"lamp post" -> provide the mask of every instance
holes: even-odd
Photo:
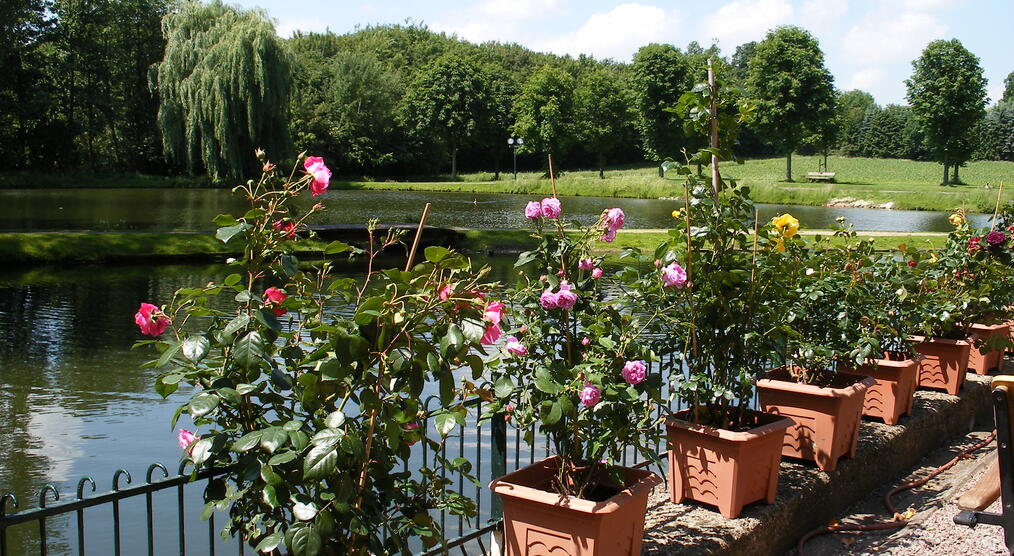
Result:
[[[517,180],[517,172],[516,153],[518,148],[524,144],[523,138],[518,137],[516,138],[512,137],[507,139],[507,144],[511,149],[513,153],[514,179]]]

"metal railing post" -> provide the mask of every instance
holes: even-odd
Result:
[[[507,431],[505,414],[501,412],[494,415],[491,420],[491,477],[495,479],[507,474]],[[493,530],[490,537],[491,553],[498,556],[504,554],[503,537],[503,508],[501,499],[497,494],[491,494],[490,522],[501,522],[501,525]]]

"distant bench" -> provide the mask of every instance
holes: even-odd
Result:
[[[836,174],[833,172],[808,172],[807,177],[808,181],[813,182],[823,181],[830,182],[834,180]]]

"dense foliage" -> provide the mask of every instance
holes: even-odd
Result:
[[[366,27],[347,34],[301,33],[283,41],[261,12],[240,10],[220,3],[179,3],[168,0],[15,0],[0,7],[0,124],[0,161],[5,169],[119,171],[254,176],[257,169],[244,158],[249,146],[260,146],[280,154],[307,151],[325,155],[339,173],[352,176],[413,176],[483,170],[498,173],[509,152],[505,138],[520,134],[529,146],[518,152],[522,169],[541,168],[550,150],[565,168],[661,161],[685,148],[692,152],[704,145],[696,135],[684,132],[682,118],[671,110],[710,56],[749,97],[760,100],[755,122],[744,129],[736,148],[740,156],[836,150],[844,155],[932,158],[914,113],[878,107],[864,91],[832,92],[818,44],[801,28],[776,29],[766,41],[741,45],[723,58],[717,46],[654,44],[642,46],[629,63],[537,53],[518,45],[491,42],[478,45],[415,24]],[[950,118],[971,131],[966,141],[969,156],[1012,161],[1009,109],[995,108]],[[433,81],[453,60],[457,60],[453,80]],[[895,133],[902,118],[906,121],[901,143]],[[769,72],[750,78],[751,65]],[[432,125],[435,116],[453,126]],[[441,111],[433,111],[434,101],[443,99]],[[1004,99],[1010,103],[1010,77]],[[237,107],[256,107],[247,115]]]

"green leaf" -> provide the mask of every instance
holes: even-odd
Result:
[[[260,333],[255,330],[249,332],[236,341],[233,351],[233,355],[237,363],[245,369],[250,369],[259,365],[263,358],[264,341]]]
[[[256,545],[255,550],[261,553],[268,553],[273,551],[284,541],[284,536],[282,532],[275,532],[265,537]]]
[[[426,260],[433,263],[439,263],[452,253],[449,249],[439,246],[430,246],[425,248],[424,252]]]
[[[451,324],[440,342],[441,355],[445,358],[449,359],[457,355],[464,345],[464,336],[460,327],[456,324]]]
[[[234,273],[229,275],[224,279],[223,284],[226,286],[232,286],[238,284],[242,280],[242,276],[238,273]]]
[[[161,377],[156,380],[155,387],[156,392],[164,398],[166,398],[177,390],[178,386],[178,380],[175,382],[166,382],[166,379],[172,376],[181,376],[179,375],[169,375],[165,377]]]
[[[346,418],[345,414],[340,409],[331,413],[326,417],[324,422],[327,427],[332,429],[340,427],[345,422]]]
[[[295,452],[291,451],[285,451],[274,455],[268,460],[268,464],[272,466],[281,465],[289,462],[297,458],[298,456]]]
[[[263,434],[263,430],[258,430],[246,434],[233,442],[233,449],[238,452],[244,452],[249,450],[258,445]]]
[[[212,440],[206,438],[197,441],[192,447],[190,453],[191,458],[196,465],[200,466],[206,461],[207,461],[211,454]]]
[[[464,425],[464,415],[460,412],[452,410],[448,410],[447,412],[437,414],[435,419],[437,432],[442,436],[446,436],[452,432],[457,425]]]
[[[210,342],[206,337],[198,335],[191,335],[183,342],[182,349],[184,357],[192,361],[197,362],[204,358],[210,347]]]
[[[318,510],[316,506],[313,502],[305,503],[301,502],[297,502],[293,504],[292,512],[294,517],[302,521],[308,521],[313,519],[317,514]]]
[[[155,365],[156,368],[165,366],[182,348],[182,343],[173,341],[169,344],[157,361]]]
[[[247,326],[250,320],[249,316],[246,314],[241,314],[230,321],[222,332],[226,335],[232,335]]]
[[[303,476],[304,480],[313,480],[322,479],[328,476],[334,472],[337,461],[337,451],[333,445],[326,444],[314,446],[304,459]]]
[[[465,339],[472,343],[479,343],[485,333],[485,325],[483,322],[473,318],[465,318],[460,325]]]
[[[273,453],[287,442],[289,433],[280,427],[271,427],[264,430],[260,440],[260,445],[266,449],[269,453]]]
[[[497,398],[503,399],[508,397],[513,393],[515,386],[511,378],[507,376],[504,376],[497,380],[494,387],[494,392]]]
[[[309,526],[298,529],[293,535],[291,543],[289,547],[292,551],[294,556],[318,556],[322,548],[322,541],[315,527]]]
[[[219,402],[219,397],[204,392],[200,392],[191,399],[188,405],[189,412],[192,418],[196,419],[208,414],[218,406]]]
[[[484,368],[484,361],[477,355],[474,354],[466,356],[465,360],[472,372],[472,376],[473,380],[477,380],[482,376]]]
[[[277,492],[274,486],[269,484],[264,487],[262,491],[262,500],[272,508],[278,508],[280,505]]]
[[[314,445],[321,446],[327,445],[332,446],[336,445],[345,435],[344,431],[334,428],[322,430],[316,433],[311,440]]]
[[[340,241],[332,241],[325,247],[324,252],[327,255],[333,255],[343,253],[348,251],[352,249],[350,245]]]
[[[547,411],[546,406],[543,406],[543,411],[542,420],[544,424],[549,425],[557,424],[562,417],[562,408],[558,402],[555,401],[551,404],[550,404]]]
[[[298,271],[299,260],[294,256],[289,254],[283,254],[279,259],[283,272],[290,277],[295,275]]]
[[[236,386],[237,393],[242,396],[246,395],[259,390],[260,386],[255,384],[241,383]]]
[[[526,251],[519,254],[518,258],[514,265],[515,269],[521,267],[537,259],[538,257],[538,251]]]
[[[548,370],[543,368],[536,371],[534,378],[534,382],[537,389],[548,394],[557,394],[562,390],[562,386],[555,381]]]
[[[379,296],[369,298],[362,303],[356,313],[354,319],[356,324],[361,325],[365,325],[374,321],[380,314],[379,309],[383,306],[385,299]]]
[[[228,243],[233,237],[249,228],[251,225],[244,223],[238,224],[219,228],[216,232],[216,238],[224,243]]]
[[[231,215],[227,214],[219,214],[212,219],[212,222],[221,227],[237,225],[240,222]]]

